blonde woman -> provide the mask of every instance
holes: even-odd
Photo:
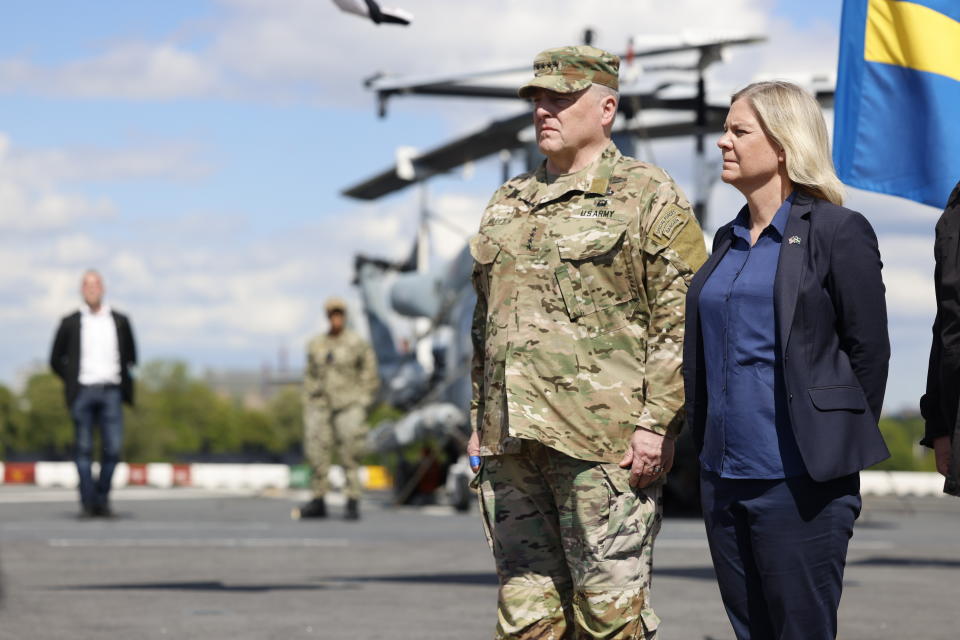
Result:
[[[885,391],[889,354],[884,288],[876,235],[864,216],[842,207],[842,186],[833,170],[824,120],[815,99],[798,86],[782,81],[749,85],[734,96],[718,145],[723,158],[722,180],[738,189],[747,200],[737,217],[716,232],[712,256],[694,277],[688,291],[684,366],[687,418],[699,450],[703,513],[713,561],[727,614],[739,640],[823,640],[834,638],[848,542],[861,506],[858,471],[889,457],[877,424]]]

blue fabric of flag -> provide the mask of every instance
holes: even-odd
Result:
[[[939,208],[944,207],[951,191],[960,178],[960,81],[951,76],[899,65],[867,60],[865,54],[869,10],[890,10],[890,15],[901,16],[903,8],[929,16],[940,25],[960,24],[960,3],[956,0],[917,0],[908,3],[897,0],[845,0],[842,17],[834,128],[834,161],[839,177],[850,186],[903,197]],[[917,53],[936,44],[927,39],[913,37],[911,41],[896,43],[897,48],[907,53],[907,59],[915,59]],[[918,29],[893,29],[897,38],[907,38]],[[942,68],[960,68],[960,61],[941,60]]]

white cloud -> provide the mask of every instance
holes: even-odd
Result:
[[[115,212],[115,208],[107,198],[92,199],[81,196],[65,194],[43,190],[36,191],[27,188],[4,177],[0,177],[0,231],[45,231],[64,228],[73,223],[82,219],[102,220],[111,217]]]
[[[18,228],[0,237],[0,313],[8,339],[0,342],[0,358],[8,365],[2,376],[9,379],[16,367],[46,354],[57,318],[79,305],[79,276],[88,265],[99,268],[105,277],[108,300],[131,315],[143,357],[194,357],[198,354],[215,354],[207,363],[242,362],[252,367],[281,345],[292,346],[298,355],[301,343],[319,327],[324,297],[334,294],[351,296],[352,258],[355,251],[398,260],[409,250],[417,218],[416,206],[401,201],[392,207],[370,206],[325,217],[281,232],[249,234],[241,211],[217,216],[169,214],[160,222],[142,226],[120,217],[103,225],[93,221],[50,228],[43,234]]]
[[[763,32],[769,26],[765,11],[750,0],[710,3],[694,0],[675,0],[667,12],[652,0],[611,0],[603,6],[603,20],[599,20],[596,5],[572,0],[553,1],[547,11],[540,4],[510,0],[461,3],[438,3],[426,0],[408,0],[404,5],[417,16],[411,28],[379,27],[341,12],[330,2],[312,0],[220,0],[220,13],[205,23],[201,46],[188,49],[177,42],[176,32],[159,42],[123,42],[105,45],[98,55],[56,66],[41,65],[25,59],[0,60],[0,91],[87,98],[119,98],[153,100],[207,96],[241,96],[256,100],[302,99],[340,105],[362,99],[361,80],[379,71],[405,75],[460,73],[504,67],[526,66],[536,50],[580,41],[585,27],[595,27],[598,45],[622,51],[630,35],[673,33],[708,29],[712,32]]]
[[[124,287],[150,291],[154,285],[153,275],[142,256],[135,254],[132,250],[122,250],[109,260],[109,270],[113,273],[122,274]],[[107,253],[106,248],[100,247],[100,258],[104,258]]]
[[[935,225],[942,211],[932,207],[893,196],[851,188],[848,188],[847,206],[864,214],[875,227],[892,231],[909,236],[914,235],[927,238],[932,247]],[[932,248],[922,252],[928,254],[932,253]]]
[[[14,182],[25,188],[38,189],[51,187],[65,181],[104,180],[121,180],[151,178],[190,180],[205,177],[213,170],[204,160],[204,148],[192,142],[160,141],[145,141],[133,146],[115,148],[99,147],[82,147],[66,149],[24,149],[15,146],[9,136],[0,131],[0,177],[9,182]]]
[[[884,264],[883,276],[887,291],[888,314],[893,318],[915,319],[927,325],[936,313],[936,304],[933,285],[934,260],[933,255],[933,234],[879,233],[878,238],[881,254]]]
[[[440,259],[451,259],[461,251],[466,241],[478,229],[481,216],[489,198],[454,194],[447,194],[437,199],[431,209],[437,213],[430,228],[435,252]]]
[[[886,268],[884,272],[884,281],[887,288],[887,295],[888,315],[892,317],[898,316],[922,319],[926,322],[931,321],[936,312],[936,303],[933,288],[932,271],[926,272],[916,269],[894,268]]]
[[[68,229],[82,222],[88,223],[113,219],[117,214],[117,207],[110,198],[103,196],[90,197],[64,191],[63,183],[93,180],[124,180],[150,178],[193,180],[208,174],[212,170],[197,159],[202,155],[198,146],[186,143],[164,142],[139,148],[93,148],[25,150],[15,146],[8,135],[0,131],[0,232],[45,232]]]
[[[124,43],[109,49],[100,55],[82,60],[71,61],[59,67],[38,65],[27,60],[12,60],[0,61],[0,92],[28,92],[40,95],[66,96],[84,98],[121,98],[147,100],[161,100],[210,94],[218,89],[218,72],[200,57],[171,43]]]
[[[740,48],[732,48],[727,51],[729,58],[726,64],[715,67],[714,73],[719,85],[712,88],[714,92],[720,91],[721,102],[727,100],[731,92],[740,88],[748,82],[757,80],[784,79],[807,85],[815,77],[832,83],[836,75],[839,41],[839,25],[825,21],[816,22],[802,31],[784,20],[774,19],[762,27],[758,32],[767,35],[767,42]]]
[[[225,27],[216,34],[209,54],[225,69],[256,83],[283,80],[282,91],[290,91],[293,84],[300,81],[300,95],[329,104],[370,100],[362,95],[361,80],[379,72],[403,77],[453,75],[503,68],[527,67],[534,54],[541,49],[580,42],[586,27],[595,28],[597,45],[618,51],[625,51],[628,38],[635,35],[655,35],[696,31],[751,33],[765,31],[768,25],[767,11],[748,0],[739,0],[723,3],[705,3],[700,0],[675,0],[667,12],[654,0],[612,0],[604,4],[600,16],[596,4],[566,0],[553,2],[548,6],[514,0],[491,0],[483,2],[439,3],[423,0],[410,0],[403,5],[417,17],[410,28],[381,28],[338,12],[332,3],[297,0],[254,2],[247,0],[221,0],[228,12]]]
[[[78,232],[68,232],[54,239],[53,246],[53,253],[57,261],[66,264],[76,265],[81,264],[94,264],[104,259],[104,247],[96,244],[89,234]]]

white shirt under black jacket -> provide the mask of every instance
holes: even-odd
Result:
[[[88,305],[81,306],[80,355],[79,384],[84,385],[111,384],[120,384],[121,377],[120,357],[116,324],[109,306],[102,303],[97,312],[93,312]]]

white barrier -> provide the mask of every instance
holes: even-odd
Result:
[[[199,463],[179,466],[180,475],[177,484],[206,489],[246,490],[285,489],[290,488],[290,467],[282,464],[244,464]],[[935,472],[865,471],[861,475],[861,493],[865,495],[928,496],[942,496],[944,478]],[[34,483],[40,487],[77,488],[78,476],[74,462],[41,462],[34,465]],[[161,488],[172,488],[175,483],[174,465],[167,463],[147,463],[146,468],[146,485]],[[112,482],[114,488],[128,486],[131,478],[131,469],[127,463],[118,463]],[[332,466],[328,476],[332,488],[341,489],[345,486],[345,475],[341,466]],[[361,466],[360,478],[365,487],[369,484],[370,469]],[[5,482],[5,465],[0,461],[0,485]],[[93,468],[96,474],[99,465],[94,463]]]
[[[34,483],[40,487],[49,487],[76,488],[79,483],[79,476],[74,462],[37,462],[34,467]]]
[[[111,480],[111,487],[114,489],[124,487],[129,484],[129,464],[120,461],[115,468],[113,476]]]
[[[331,487],[336,490],[343,490],[346,485],[346,475],[342,467],[338,465],[333,465],[328,472],[328,481]],[[361,476],[361,482],[365,479]]]
[[[253,464],[195,463],[190,466],[191,486],[206,489],[250,489],[257,490],[269,488],[285,489],[289,487],[290,473],[288,466],[279,464]]]
[[[865,471],[861,474],[861,491],[862,495],[931,496],[943,496],[944,477],[935,472],[874,471]]]
[[[48,488],[55,487],[73,489],[79,486],[79,475],[74,462],[47,462],[41,461],[34,464],[34,484],[39,487],[44,487]],[[112,489],[127,486],[129,479],[129,468],[127,464],[122,462],[117,465],[111,481]],[[92,472],[95,478],[99,473],[100,465],[95,461],[92,465]],[[0,468],[0,474],[2,474],[2,468]]]
[[[290,466],[283,464],[272,464],[268,465],[249,465],[250,469],[251,477],[255,477],[258,484],[258,488],[264,488],[287,489],[290,485]]]
[[[174,473],[172,464],[167,463],[147,463],[147,485],[162,488],[169,488],[173,486]]]

